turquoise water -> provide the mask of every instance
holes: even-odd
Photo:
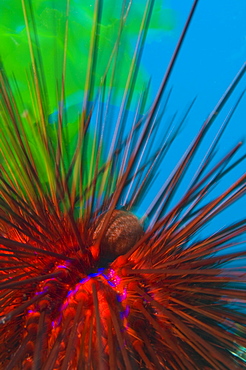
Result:
[[[176,144],[165,163],[165,172],[171,171],[173,167],[222,95],[246,60],[246,29],[244,15],[246,11],[246,3],[242,0],[235,2],[229,0],[222,3],[208,0],[199,2],[168,86],[173,88],[167,115],[171,115],[177,111],[179,116],[183,113],[192,99],[196,96],[196,101],[183,130],[176,142]],[[145,57],[145,61],[149,72],[156,72],[152,82],[157,90],[160,77],[167,66],[192,5],[192,1],[181,2],[169,1],[168,4],[174,11],[176,23],[174,29],[157,38],[151,37]],[[220,141],[219,148],[216,158],[218,159],[240,141],[245,141],[246,135],[246,97],[244,96]],[[226,105],[214,123],[193,165],[194,170],[202,160],[207,148],[210,144],[228,113],[246,86],[246,76],[244,76]],[[209,232],[229,222],[233,219],[240,219],[245,217],[246,201],[245,197],[231,207],[230,211],[224,213],[209,226]],[[245,161],[235,169],[234,169],[228,178],[224,178],[218,187],[214,189],[213,195],[217,195],[245,172]],[[245,144],[238,153],[237,158],[245,152]],[[187,178],[185,184],[189,184],[189,178]]]

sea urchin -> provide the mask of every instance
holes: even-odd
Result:
[[[172,201],[204,138],[245,72],[245,64],[240,70],[205,122],[170,176],[160,184],[158,192],[149,203],[145,215],[138,219],[134,213],[150,190],[163,159],[175,140],[192,104],[177,128],[171,126],[164,130],[163,119],[168,100],[167,83],[189,26],[198,1],[195,1],[160,87],[152,104],[148,107],[149,84],[145,84],[140,92],[137,82],[141,57],[154,6],[154,0],[145,2],[134,49],[119,110],[112,108],[121,54],[124,32],[135,1],[123,2],[120,17],[107,28],[103,20],[105,2],[98,0],[86,10],[68,1],[66,12],[60,19],[59,7],[55,10],[57,27],[63,30],[62,63],[54,57],[62,74],[52,79],[54,96],[48,91],[50,86],[46,73],[38,29],[40,25],[31,2],[22,0],[23,32],[29,51],[31,69],[25,69],[26,75],[20,83],[6,72],[5,59],[1,68],[0,205],[0,367],[5,370],[18,369],[144,369],[191,370],[204,369],[231,370],[246,367],[241,352],[246,346],[245,317],[245,268],[236,263],[245,259],[246,251],[237,248],[240,236],[246,231],[245,219],[220,228],[204,238],[200,231],[217,215],[245,194],[246,175],[241,177],[213,199],[208,197],[215,186],[246,157],[234,158],[242,143],[236,145],[214,165],[210,166],[223,131],[241,100],[242,94],[230,111],[215,139],[211,143],[201,164],[196,170],[189,185],[174,206]],[[74,122],[70,109],[69,96],[77,89],[75,80],[68,85],[70,48],[69,40],[73,35],[73,27],[77,27],[70,15],[79,18],[81,8],[84,13],[83,24],[89,22],[88,58],[83,79],[84,86],[81,109],[76,105]],[[102,71],[100,65],[101,39],[106,37],[108,30],[114,30],[115,40]],[[128,107],[135,103],[135,114],[131,116]],[[139,91],[139,99],[133,94]],[[46,12],[47,25],[50,20]]]

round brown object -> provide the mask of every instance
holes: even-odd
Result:
[[[141,237],[144,232],[142,226],[139,221],[137,217],[131,213],[127,211],[121,210],[114,210],[110,218],[107,229],[101,241],[100,245],[101,257],[112,259],[124,254],[130,250]],[[100,216],[96,225],[93,235],[93,240],[96,240],[98,238],[108,212],[107,212]]]

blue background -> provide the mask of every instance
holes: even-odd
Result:
[[[161,124],[165,126],[165,120],[177,111],[180,118],[194,97],[198,97],[181,133],[163,163],[162,170],[156,185],[156,189],[164,181],[188,146],[191,141],[245,61],[246,51],[246,24],[245,20],[246,4],[245,0],[232,1],[228,0],[223,1],[200,0],[194,15],[167,88],[174,87],[167,112]],[[190,10],[193,1],[163,1],[163,6],[173,8],[175,21],[173,30],[151,35],[148,39],[143,60],[153,82],[153,96],[158,89],[161,79],[167,67]],[[246,97],[245,95],[220,141],[216,157],[211,165],[218,161],[240,141],[245,141],[246,133]],[[185,191],[185,187],[190,181],[195,170],[201,162],[207,149],[212,141],[226,116],[235,103],[241,93],[246,86],[246,75],[240,82],[224,108],[215,121],[190,170],[179,191],[179,197]],[[208,230],[209,234],[218,229],[244,217],[246,213],[246,201],[245,197],[237,202],[210,223]],[[245,160],[215,187],[213,192],[208,196],[207,200],[213,199],[240,177],[245,171]],[[235,157],[239,158],[245,151],[245,142]]]

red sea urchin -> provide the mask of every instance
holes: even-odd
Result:
[[[160,88],[150,109],[146,109],[148,88],[144,89],[137,104],[131,127],[127,130],[127,108],[131,101],[142,50],[154,3],[147,1],[122,101],[114,126],[109,109],[111,94],[106,81],[110,78],[113,87],[120,42],[131,3],[125,4],[111,58],[112,70],[108,69],[97,86],[94,69],[98,59],[97,50],[103,1],[96,1],[90,43],[90,55],[86,78],[82,113],[78,115],[76,126],[68,123],[66,115],[66,65],[69,22],[65,20],[62,83],[56,82],[59,105],[57,122],[52,127],[41,55],[35,47],[38,41],[31,3],[22,2],[32,66],[29,88],[32,106],[27,109],[18,84],[12,85],[9,77],[1,70],[1,103],[0,246],[0,357],[1,369],[165,369],[169,370],[192,369],[241,369],[246,365],[241,352],[246,346],[245,331],[245,269],[235,264],[246,256],[246,252],[237,248],[238,238],[246,231],[245,219],[223,227],[205,237],[201,237],[201,230],[218,214],[245,194],[246,175],[240,178],[212,200],[207,197],[217,183],[245,158],[233,159],[241,144],[236,145],[215,166],[209,167],[209,163],[215,154],[223,128],[212,142],[201,165],[196,171],[190,184],[176,204],[172,206],[172,199],[207,133],[246,70],[244,65],[217,104],[170,176],[160,187],[159,192],[150,203],[145,215],[149,222],[138,220],[133,211],[141,202],[151,187],[153,179],[179,130],[170,129],[167,135],[159,129],[164,116],[165,106],[161,100],[196,6],[195,1]],[[241,95],[224,122],[223,127],[227,125],[242,97]],[[162,135],[161,145],[153,147],[161,131]],[[111,143],[107,151],[105,147],[106,138]]]

